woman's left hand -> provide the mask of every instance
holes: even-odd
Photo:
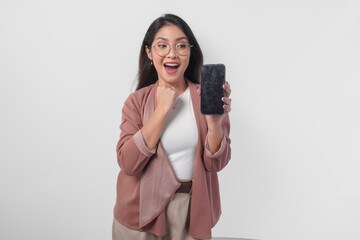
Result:
[[[225,97],[221,98],[224,103],[223,107],[225,111],[225,113],[221,115],[205,115],[205,116],[208,126],[213,126],[221,124],[221,122],[225,115],[231,111],[231,98],[229,98],[230,94],[231,94],[231,90],[229,82],[226,81],[224,85],[223,83],[223,88],[225,91]],[[199,87],[198,92],[199,95],[201,90],[201,89]]]

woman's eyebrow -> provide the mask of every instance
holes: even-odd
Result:
[[[175,40],[177,40],[177,41],[185,39],[186,41],[187,39],[188,38],[184,36],[182,37],[181,37]]]
[[[156,40],[161,39],[162,40],[169,41],[167,38],[163,37],[157,37]],[[185,36],[179,38],[177,38],[176,41],[182,40],[185,39],[187,40],[187,37]]]

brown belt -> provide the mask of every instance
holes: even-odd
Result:
[[[180,186],[177,190],[176,193],[190,193],[190,192],[192,185],[192,181],[182,182],[180,180],[181,185]]]

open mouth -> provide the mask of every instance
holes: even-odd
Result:
[[[178,69],[179,68],[179,64],[175,63],[167,63],[163,65],[165,66],[164,67],[166,71],[166,72],[172,74],[170,73],[175,73]]]

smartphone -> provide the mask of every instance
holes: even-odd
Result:
[[[225,96],[225,90],[223,89],[223,85],[225,82],[225,64],[204,64],[201,69],[201,76],[200,80],[201,88],[201,113],[205,115],[221,115],[225,112],[223,107],[224,103],[221,99]]]

